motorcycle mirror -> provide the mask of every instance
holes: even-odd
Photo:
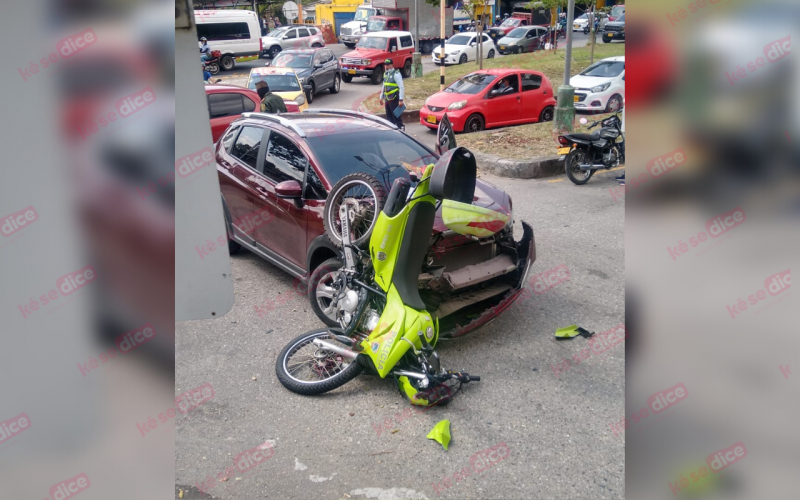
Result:
[[[589,122],[588,121],[587,118],[583,117],[581,117],[579,121],[581,124],[585,124]]]

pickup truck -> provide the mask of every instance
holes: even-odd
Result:
[[[415,31],[414,0],[373,0],[372,4],[359,6],[356,11],[355,20],[341,25],[340,41],[348,47],[353,48],[357,44],[360,37],[367,33],[396,30],[401,31]],[[439,7],[434,7],[427,4],[419,6],[422,13],[419,20],[419,40],[421,53],[428,54],[441,42],[441,24]],[[445,34],[449,37],[453,32],[453,8],[449,7],[445,9]]]
[[[384,71],[384,60],[392,59],[394,67],[401,70],[403,78],[410,78],[414,46],[413,35],[408,31],[383,31],[363,35],[353,51],[347,53],[340,57],[341,77],[345,83],[350,83],[354,77],[368,77],[374,85],[382,83]]]
[[[531,25],[531,14],[514,12],[511,17],[504,20],[500,26],[493,27],[488,30],[488,34],[495,43],[509,33],[514,29],[523,26]]]

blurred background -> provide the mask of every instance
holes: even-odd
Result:
[[[5,4],[0,19],[0,40],[10,61],[3,76],[1,146],[0,219],[32,205],[39,217],[12,234],[0,236],[0,330],[3,342],[0,351],[0,422],[26,412],[31,427],[0,443],[0,499],[51,499],[51,487],[83,473],[91,484],[80,498],[154,499],[171,497],[174,483],[174,418],[158,419],[174,406],[174,240],[174,183],[159,181],[174,170],[174,5],[165,1],[40,0]],[[157,333],[151,340],[122,356],[114,343],[118,336],[149,323]],[[57,289],[57,279],[90,265],[96,270],[96,279],[66,296]],[[153,103],[127,113],[117,101],[148,88],[156,95]],[[76,38],[90,28],[95,38],[76,43]],[[151,181],[158,186],[153,192],[144,190]],[[152,417],[155,427],[145,425]]]
[[[626,49],[629,73],[626,107],[628,151],[626,239],[627,386],[625,418],[646,407],[649,396],[683,382],[688,392],[686,399],[665,411],[630,424],[626,432],[626,497],[631,498],[778,498],[795,496],[798,486],[800,435],[791,423],[800,410],[798,356],[797,294],[789,288],[774,296],[764,286],[773,274],[797,268],[800,208],[800,144],[799,69],[796,50],[790,50],[800,31],[800,3],[795,1],[667,0],[628,2]],[[705,457],[739,442],[745,445],[748,456],[717,473],[695,481],[690,474],[707,465]],[[697,239],[710,219],[739,207],[747,220],[716,238]],[[648,171],[648,163],[682,147],[687,162],[656,178]],[[631,181],[644,173],[647,181],[635,188]],[[748,309],[729,312],[742,299]],[[689,487],[671,488],[680,484],[683,474]],[[779,40],[786,57],[773,45]],[[784,374],[787,364],[795,373]]]

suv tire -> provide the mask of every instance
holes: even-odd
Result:
[[[377,65],[374,69],[371,78],[371,83],[374,85],[382,84],[383,80],[384,69],[383,65]]]
[[[405,63],[402,70],[402,77],[405,78],[409,78],[411,75],[412,68],[412,64],[411,59],[407,59]]]
[[[334,81],[333,86],[329,89],[331,94],[337,94],[340,90],[341,82],[341,78],[339,74],[337,73],[334,78]]]
[[[351,83],[353,78],[352,75],[348,74],[344,74],[343,73],[342,78],[345,83]]]

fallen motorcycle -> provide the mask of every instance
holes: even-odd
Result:
[[[332,189],[326,201],[324,212],[325,233],[341,251],[344,266],[337,271],[334,285],[343,316],[341,328],[323,328],[310,331],[292,340],[280,353],[276,362],[277,377],[288,390],[301,395],[317,395],[339,388],[365,370],[382,378],[393,377],[400,391],[415,405],[427,406],[447,403],[463,384],[481,380],[476,376],[460,371],[442,369],[438,353],[434,349],[439,337],[439,321],[428,309],[419,294],[418,281],[437,210],[441,206],[442,220],[449,229],[463,235],[485,236],[503,228],[509,220],[509,215],[473,205],[477,167],[474,155],[462,146],[445,152],[436,163],[428,165],[422,174],[404,170],[405,175],[395,180],[387,197],[381,182],[374,176],[363,173],[353,173],[342,178]],[[405,168],[400,165],[387,165],[378,174],[388,178],[390,172]]]
[[[610,117],[594,122],[587,128],[591,129],[598,125],[603,125],[600,130],[590,134],[576,133],[561,135],[557,139],[560,146],[558,150],[558,155],[566,155],[565,168],[568,177],[575,185],[582,185],[589,181],[595,171],[602,169],[610,169],[625,163],[625,143],[624,134],[621,128],[621,120],[618,112]]]

